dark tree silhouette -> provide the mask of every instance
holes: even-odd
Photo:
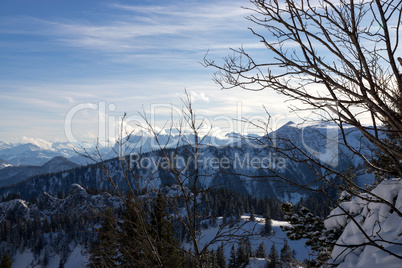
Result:
[[[310,110],[314,115],[313,120],[322,120],[336,123],[340,128],[342,142],[357,156],[361,157],[371,169],[402,178],[402,149],[400,141],[402,137],[402,77],[401,72],[402,62],[398,58],[402,20],[402,1],[382,0],[367,1],[361,0],[341,0],[336,3],[329,0],[316,1],[300,0],[251,0],[253,7],[248,9],[253,13],[246,18],[255,24],[251,31],[266,48],[267,57],[256,57],[242,48],[233,50],[233,54],[225,58],[221,64],[204,57],[204,64],[218,69],[213,79],[224,89],[238,87],[248,90],[272,90],[295,101],[294,112]],[[278,140],[274,141],[268,134],[267,141],[261,141],[267,148],[277,149],[278,154],[293,161],[305,163],[319,174],[318,169],[327,171],[319,179],[356,197],[364,192],[366,201],[385,204],[401,218],[402,211],[391,202],[354,183],[347,174],[336,170],[329,163],[319,159],[291,141],[284,139],[279,142],[285,146],[277,148]],[[360,224],[333,198],[323,189],[318,189],[308,184],[303,185],[295,183],[272,169],[270,170],[274,175],[268,179],[280,180],[289,184],[323,194],[344,212],[356,225],[369,244],[397,258],[401,256],[383,246],[393,244],[384,237],[374,240],[365,232]],[[359,130],[368,141],[377,148],[386,163],[365,157],[359,148],[354,147],[349,143],[346,126],[352,126]],[[331,175],[335,175],[347,181],[346,185],[335,185],[329,179]],[[269,124],[263,126],[269,132]]]

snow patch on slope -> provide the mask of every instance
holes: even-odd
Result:
[[[227,226],[222,230],[220,230],[222,222],[222,217],[218,217],[217,226],[202,230],[199,240],[199,245],[202,247],[210,242],[216,235],[220,231],[226,234],[232,234],[241,237],[248,237],[252,250],[255,251],[262,242],[264,243],[268,254],[273,243],[278,251],[282,248],[287,239],[289,245],[292,250],[295,250],[297,259],[302,261],[305,259],[309,259],[309,253],[311,249],[305,245],[306,239],[294,240],[289,240],[286,235],[286,233],[279,227],[284,226],[290,226],[290,222],[275,220],[271,220],[273,232],[272,235],[264,236],[260,234],[264,227],[265,223],[265,219],[259,216],[256,216],[254,221],[249,221],[249,215],[243,215],[238,223],[235,224],[231,229]],[[231,243],[223,243],[226,260],[227,262],[230,257],[230,250],[233,243],[237,249],[237,242],[234,238]],[[217,250],[221,243],[217,242],[209,246],[209,249]],[[261,263],[261,260],[252,260],[251,264],[258,263],[256,267],[260,267]],[[191,248],[190,242],[183,245],[187,249]],[[266,260],[262,263],[266,264]],[[249,265],[248,267],[253,267]]]
[[[34,255],[31,251],[27,250],[21,253],[19,251],[13,258],[12,268],[40,268],[44,267],[43,263],[38,260],[43,260],[45,254],[42,250],[40,257],[35,259]],[[82,247],[78,245],[78,246],[74,247],[71,253],[68,257],[63,267],[66,268],[71,268],[86,267],[89,257],[88,253]],[[60,261],[60,256],[56,254],[50,254],[48,261],[48,265],[45,267],[59,267]]]
[[[26,144],[28,143],[33,144],[44,150],[54,150],[52,147],[53,143],[39,138],[34,138],[23,136],[21,140],[21,143]]]

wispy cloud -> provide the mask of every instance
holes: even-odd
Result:
[[[241,90],[221,91],[211,80],[213,70],[203,68],[199,63],[208,50],[211,57],[221,58],[229,52],[228,47],[236,48],[242,45],[258,53],[262,47],[247,29],[248,23],[244,18],[251,11],[240,8],[244,1],[180,1],[180,5],[166,4],[157,6],[110,4],[102,7],[105,12],[100,15],[94,11],[96,18],[89,16],[70,17],[21,15],[0,18],[0,34],[5,36],[0,43],[1,47],[11,52],[0,55],[0,60],[5,62],[0,68],[0,90],[3,96],[0,100],[0,140],[20,134],[28,136],[60,138],[64,136],[64,121],[67,113],[78,104],[86,103],[97,105],[101,102],[116,105],[115,111],[107,111],[109,115],[117,117],[125,112],[133,116],[143,109],[152,113],[151,108],[158,104],[170,104],[181,106],[180,99],[185,88],[191,93],[198,114],[214,118],[238,116],[238,106],[240,101],[242,115],[249,116],[263,113],[262,105],[267,104],[265,98],[270,92],[249,93]],[[80,130],[83,134],[96,132],[97,112],[89,110],[78,114],[74,119],[76,129]],[[268,107],[273,114],[283,112],[282,98],[275,95],[270,95]],[[166,114],[161,113],[155,115],[161,123],[166,119]],[[211,119],[213,127],[223,123]]]
[[[134,5],[112,4],[110,6],[115,8],[127,10],[129,11],[143,13],[149,15],[149,14],[166,15],[170,16],[187,18],[193,21],[197,18],[198,19],[218,21],[230,18],[238,19],[238,17],[244,15],[249,14],[249,11],[240,8],[244,2],[238,1],[213,1],[215,2],[204,3],[201,5],[194,5],[194,3],[181,3],[181,5],[155,6]]]
[[[22,17],[18,19],[9,20],[7,25],[13,25],[12,30],[2,27],[1,32],[21,34],[33,34],[46,35],[61,45],[65,45],[98,51],[115,52],[124,52],[136,50],[141,51],[158,49],[164,51],[171,49],[181,49],[188,50],[207,49],[213,47],[227,47],[228,43],[232,43],[232,37],[246,31],[247,22],[243,17],[250,12],[241,8],[241,2],[220,2],[194,5],[190,4],[163,6],[133,6],[117,4],[111,4],[110,8],[130,13],[114,15],[101,22],[86,21],[82,19],[80,21],[64,19],[56,20],[50,20],[28,17]],[[28,30],[26,25],[30,25]]]

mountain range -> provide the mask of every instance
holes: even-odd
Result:
[[[345,171],[352,168],[356,171],[365,169],[363,160],[355,156],[344,143],[341,135],[336,126],[329,123],[322,123],[303,126],[290,122],[260,139],[232,139],[226,138],[226,145],[223,139],[218,139],[221,144],[215,142],[215,147],[210,137],[203,140],[204,145],[199,151],[199,171],[201,178],[199,182],[202,187],[226,187],[242,193],[252,194],[261,198],[267,196],[289,201],[297,201],[308,193],[303,190],[296,192],[297,187],[292,187],[274,178],[275,174],[263,165],[271,165],[277,174],[300,184],[310,184],[327,172],[316,165],[310,166],[303,161],[296,161],[285,158],[281,152],[286,152],[294,146],[301,148],[306,152],[316,158],[319,163],[330,165],[337,171]],[[7,175],[21,182],[12,186],[2,183],[4,187],[0,188],[0,194],[16,193],[27,199],[38,196],[45,191],[51,194],[66,193],[70,185],[77,183],[87,187],[98,189],[111,189],[111,185],[105,178],[103,173],[93,164],[77,167],[70,163],[66,166],[73,168],[55,173],[44,172],[33,174],[38,168],[24,168],[22,179],[16,179],[17,173]],[[131,144],[142,144],[143,148],[132,146],[128,148],[134,152],[139,152],[141,148],[141,154],[135,154],[136,159],[147,159],[149,163],[134,161],[138,164],[134,170],[135,177],[132,182],[141,185],[151,185],[158,187],[172,184],[172,174],[160,165],[164,158],[160,150],[153,150],[154,140],[148,138],[145,142],[143,137],[133,136],[128,139]],[[188,176],[193,172],[192,168],[194,164],[189,153],[192,148],[185,145],[176,137],[160,136],[159,140],[162,145],[169,143],[165,152],[169,155],[173,153],[187,165],[185,171]],[[121,189],[127,187],[119,159],[115,157],[119,150],[116,146],[108,151],[103,159],[111,158],[105,162],[110,174]],[[350,127],[346,129],[348,144],[369,158],[374,151],[370,143],[355,128]],[[227,159],[228,163],[224,166],[218,161]],[[305,157],[299,152],[298,158]],[[128,155],[127,160],[133,162]]]
[[[25,166],[24,165],[18,166],[7,166],[0,170],[0,187],[5,186],[16,184],[21,182],[31,177],[42,174],[56,173],[61,171],[70,170],[79,166],[78,164],[72,162],[65,158],[61,156],[56,156],[49,161],[40,166],[29,165]]]
[[[66,142],[52,142],[39,139],[28,138],[24,137],[21,142],[15,143],[9,143],[0,141],[0,169],[10,165],[15,166],[24,166],[31,165],[40,166],[57,156],[62,156],[77,164],[82,165],[88,164],[88,159],[80,155],[85,150],[91,151],[97,149],[105,160],[116,157],[115,151],[119,152],[119,146],[118,142],[100,141],[95,140],[91,142],[74,143]],[[124,142],[129,152],[147,152],[159,149],[159,145],[151,133],[144,131],[141,131],[124,138]],[[238,139],[241,136],[233,132],[225,135],[209,135],[204,138],[203,143],[218,146],[227,145]],[[180,139],[181,135],[174,131],[165,131],[157,135],[159,142],[167,147],[172,147],[183,143]],[[183,134],[190,140],[195,138],[190,134]]]
[[[289,122],[279,129],[261,137],[249,136],[241,139],[233,133],[220,138],[206,136],[202,140],[203,146],[194,147],[194,136],[187,134],[182,141],[179,135],[170,136],[163,133],[157,138],[161,145],[167,147],[163,151],[159,150],[156,141],[148,136],[134,135],[125,139],[125,158],[133,168],[130,183],[144,189],[149,187],[161,189],[168,196],[176,197],[181,195],[181,188],[177,185],[172,170],[166,169],[163,161],[168,156],[177,169],[181,171],[181,178],[191,181],[194,177],[195,166],[198,162],[199,188],[226,188],[242,194],[237,196],[251,196],[253,200],[272,200],[279,212],[279,201],[289,201],[296,203],[311,193],[284,183],[274,176],[278,175],[297,183],[320,187],[315,181],[326,173],[325,169],[320,168],[319,164],[325,164],[337,171],[354,170],[359,178],[367,177],[363,160],[355,156],[348,148],[348,145],[370,158],[375,150],[356,128],[346,127],[346,144],[338,128],[330,123],[301,125]],[[76,155],[70,144],[36,143],[32,140],[28,143],[14,145],[0,142],[0,166],[0,198],[3,197],[0,207],[0,252],[6,252],[13,258],[15,267],[40,267],[51,266],[78,267],[88,262],[88,251],[92,243],[96,238],[96,226],[100,226],[101,220],[99,215],[108,207],[119,211],[122,203],[118,198],[105,192],[113,192],[110,182],[106,180],[104,171],[95,163],[81,165],[77,163],[86,163],[89,159]],[[99,148],[100,155],[105,159],[103,163],[113,181],[119,189],[127,189],[127,184],[119,157],[120,147],[117,142],[112,148],[103,146]],[[243,215],[239,220],[247,226],[258,229],[253,251],[262,242],[271,247],[273,238],[282,244],[286,237],[278,226],[288,223],[272,221],[275,237],[263,237],[259,234],[264,220],[259,217],[256,224]],[[303,241],[291,241],[290,245],[296,249],[299,260],[309,257]],[[203,231],[202,243],[207,242],[206,238],[216,233],[220,226],[207,225]],[[316,159],[317,163],[310,165],[306,164],[304,153]],[[222,211],[233,213],[242,209],[224,205]],[[199,157],[196,163],[193,155],[195,148]],[[252,201],[241,202],[243,209]],[[230,249],[227,245],[225,253],[228,259]],[[269,211],[273,214],[274,206],[269,206]],[[191,187],[184,187],[187,191],[191,192]],[[268,164],[277,174],[267,168]],[[222,199],[222,194],[218,194],[218,200]],[[95,150],[93,145],[87,150]],[[234,199],[227,203],[233,205]],[[74,163],[73,159],[82,159]],[[222,216],[216,222],[223,221]],[[212,202],[214,208],[218,203]]]

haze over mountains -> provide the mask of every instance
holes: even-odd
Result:
[[[272,141],[266,137],[259,139],[240,139],[233,134],[221,138],[212,136],[206,137],[201,142],[206,145],[200,150],[202,158],[201,172],[205,175],[202,182],[204,187],[210,187],[221,185],[242,193],[252,194],[261,198],[267,196],[287,200],[298,201],[306,192],[294,193],[294,188],[287,186],[273,180],[262,179],[256,180],[252,177],[267,178],[272,177],[273,173],[266,169],[256,166],[250,165],[250,161],[254,159],[265,161],[259,164],[277,164],[284,160],[285,167],[276,169],[279,174],[301,184],[312,183],[319,175],[310,166],[283,158],[274,149],[261,146],[261,142],[268,144]],[[12,163],[21,163],[29,156],[37,159],[30,162],[42,163],[51,156],[60,153],[63,157],[58,157],[47,163],[35,167],[31,166],[7,167],[0,171],[0,194],[17,193],[27,199],[38,196],[44,191],[54,195],[60,192],[65,193],[71,184],[78,183],[85,187],[100,189],[111,189],[109,183],[105,181],[101,173],[93,166],[78,166],[77,163],[83,164],[89,160],[81,156],[73,156],[74,151],[70,145],[57,143],[45,149],[31,143],[12,146],[0,150],[0,158],[5,158]],[[289,145],[285,141],[291,141],[292,145],[303,149],[316,156],[318,160],[334,166],[336,171],[345,171],[351,168],[363,174],[365,168],[362,160],[351,153],[341,138],[339,130],[329,123],[322,123],[302,126],[289,122],[277,130],[269,134],[276,147],[286,149]],[[132,145],[125,152],[141,152],[143,158],[152,159],[153,166],[137,167],[135,171],[142,175],[137,178],[143,180],[151,180],[153,185],[158,187],[172,184],[165,171],[155,164],[162,158],[154,139],[135,135],[130,137],[128,145]],[[111,159],[107,163],[119,186],[124,188],[125,182],[117,157],[119,149],[116,144],[113,148],[101,147],[100,151],[104,160]],[[346,128],[348,144],[369,158],[373,151],[366,139],[355,128]],[[186,159],[185,148],[178,135],[169,137],[166,133],[158,137],[160,144],[172,148],[179,144],[178,155]],[[231,163],[224,169],[210,164],[211,160],[229,158]],[[366,175],[358,179],[366,179],[371,177]],[[194,136],[188,135],[188,139],[193,141]],[[370,181],[360,181],[361,184]],[[70,159],[62,158],[67,155]]]
[[[23,137],[22,142],[14,143],[9,143],[0,141],[0,169],[9,166],[32,165],[39,166],[44,164],[56,156],[61,156],[68,159],[76,164],[83,165],[87,164],[88,159],[82,157],[76,152],[82,152],[83,147],[88,150],[93,150],[96,146],[104,159],[108,159],[116,157],[116,152],[119,148],[117,143],[110,141],[103,141],[97,142],[96,138],[91,142],[74,143],[66,142],[52,142],[39,139],[27,138]],[[148,132],[143,131],[139,131],[129,137],[124,138],[125,142],[130,145],[130,151],[135,151],[148,152],[152,150],[158,150],[159,146]],[[210,134],[204,138],[203,143],[218,146],[227,145],[239,139],[240,135],[236,133],[230,133],[223,135],[219,134],[215,135]],[[157,136],[161,144],[167,144],[169,148],[183,143],[178,140],[180,136],[179,134],[162,133]],[[186,135],[190,140],[195,138],[190,134]]]
[[[119,151],[119,146],[116,142],[113,146],[109,146],[107,142],[96,143],[96,141],[79,144],[72,144],[68,142],[51,142],[39,139],[24,138],[22,143],[8,143],[0,141],[0,187],[8,186],[22,182],[31,177],[38,175],[58,172],[72,169],[82,165],[86,165],[94,162],[89,159],[79,154],[84,148],[90,152],[97,148],[105,161],[112,158],[114,158]],[[145,153],[154,150],[158,150],[159,146],[151,136],[145,132],[141,131],[129,137],[125,138],[126,145],[130,145],[126,153],[137,152]],[[223,136],[206,136],[202,143],[219,146],[226,145],[238,139],[239,135],[232,133]],[[180,135],[171,135],[161,133],[158,137],[158,141],[170,148],[179,144],[184,144],[179,139]],[[187,135],[188,138],[194,140],[193,135]]]

